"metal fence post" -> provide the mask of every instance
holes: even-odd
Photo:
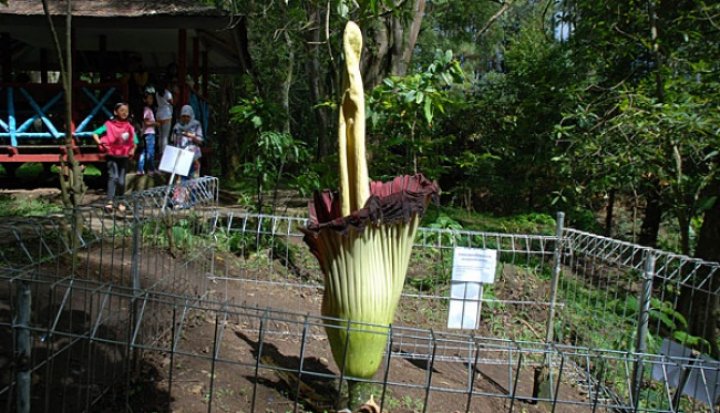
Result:
[[[139,197],[132,196],[132,234],[131,257],[131,273],[133,290],[132,307],[132,319],[130,322],[132,332],[134,326],[140,326],[136,323],[140,316],[140,310],[137,301],[141,293],[140,266],[140,244],[142,240],[141,236],[141,232],[139,204],[140,202]],[[131,357],[130,366],[131,371],[135,371],[139,361],[138,348],[132,348],[130,353]],[[142,334],[139,332],[134,332],[136,337],[142,342]],[[132,345],[132,333],[129,337],[128,347]]]
[[[556,220],[556,242],[554,254],[554,260],[552,274],[550,296],[549,311],[546,332],[546,343],[551,343],[554,339],[554,320],[558,286],[561,269],[563,244],[563,238],[564,220],[565,214],[562,212],[558,212]]]
[[[649,315],[652,293],[652,287],[655,270],[656,256],[649,251],[645,258],[645,269],[643,275],[643,283],[639,298],[639,311],[635,350],[637,354],[637,359],[635,363],[633,374],[633,388],[634,405],[637,409],[640,393],[642,386],[642,378],[644,370],[642,354],[647,352],[647,339],[649,332]]]
[[[18,285],[17,317],[15,321],[17,354],[16,353],[17,373],[17,413],[30,413],[31,374],[31,368],[30,364],[31,356],[31,337],[29,327],[31,312],[31,290],[27,281],[21,280]]]
[[[139,202],[137,198],[133,197],[132,214],[133,212],[132,226],[132,235],[131,268],[131,272],[134,294],[138,295],[141,288],[140,279],[140,244],[141,240],[139,212]]]

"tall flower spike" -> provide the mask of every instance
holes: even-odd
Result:
[[[345,57],[345,69],[343,75],[343,92],[339,114],[339,129],[340,185],[342,201],[342,212],[344,216],[363,207],[369,196],[369,182],[365,148],[365,106],[364,91],[359,64],[362,48],[362,35],[359,27],[353,22],[348,22],[345,29],[343,39],[343,46]]]

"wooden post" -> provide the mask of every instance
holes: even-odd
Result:
[[[41,83],[45,86],[48,82],[48,53],[46,48],[40,48],[40,69]]]
[[[2,60],[0,63],[2,66],[2,82],[12,82],[12,74],[11,39],[10,33],[4,32],[0,36],[0,47],[2,51]]]
[[[187,71],[187,33],[186,29],[178,29],[178,86],[180,89],[179,99],[177,103],[179,105],[183,105],[187,103],[186,86],[185,82]]]
[[[98,36],[98,47],[100,58],[99,66],[100,82],[105,82],[108,76],[107,67],[106,63],[107,61],[107,36],[103,34]]]
[[[208,51],[204,50],[202,53],[202,96],[206,98],[208,97],[209,71],[208,60]]]
[[[73,87],[75,81],[79,80],[79,72],[76,68],[75,64],[77,61],[77,32],[74,26],[71,29],[71,55],[72,65],[67,66],[72,68],[72,72],[71,76],[72,82],[71,87]]]
[[[193,37],[193,51],[192,70],[193,88],[196,93],[199,89],[199,62],[200,58],[199,41],[199,37]]]

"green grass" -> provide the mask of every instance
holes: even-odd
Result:
[[[26,199],[28,198],[19,199],[6,195],[0,195],[0,217],[17,216],[32,216],[45,215],[62,211],[62,206],[42,199]]]
[[[462,229],[489,232],[519,233],[538,234],[554,234],[555,230],[555,219],[549,215],[538,213],[532,213],[498,217],[487,214],[473,212],[469,212],[463,208],[430,206],[422,222],[422,226],[428,226],[445,217],[449,218],[453,221],[462,226]]]

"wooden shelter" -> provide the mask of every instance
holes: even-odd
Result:
[[[141,93],[144,86],[169,80],[176,82],[176,105],[191,103],[196,109],[197,115],[207,128],[207,97],[209,75],[242,71],[245,30],[239,18],[200,1],[182,0],[160,1],[126,0],[76,0],[72,2],[73,118],[76,156],[83,162],[103,161],[89,139],[92,130],[110,116],[112,106],[118,99],[134,101],[134,94]],[[7,6],[0,5],[0,163],[7,167],[24,162],[58,162],[64,136],[64,103],[62,87],[58,78],[59,64],[47,17],[39,0],[10,0]],[[65,33],[66,1],[48,0],[49,9],[62,44]]]

